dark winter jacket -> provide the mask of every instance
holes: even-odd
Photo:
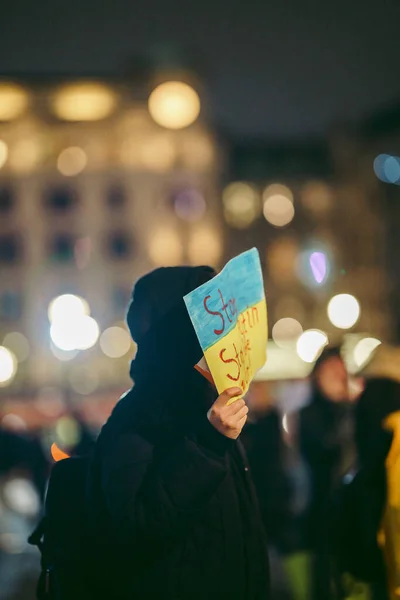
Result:
[[[281,551],[286,551],[290,545],[290,489],[289,480],[285,470],[285,449],[281,429],[281,419],[279,413],[275,410],[270,410],[267,414],[246,426],[242,436],[249,462],[258,497],[263,520],[269,542]]]
[[[353,443],[354,435],[352,407],[346,404],[335,403],[326,399],[316,389],[310,404],[301,410],[299,422],[299,442],[301,453],[307,467],[310,480],[310,489],[311,499],[305,526],[306,545],[313,547],[323,539],[322,531],[327,527],[327,511],[332,494],[340,483],[342,477],[354,463],[354,447]]]
[[[246,461],[240,444],[221,435],[208,422],[206,412],[218,395],[193,368],[202,354],[182,300],[156,320],[156,326],[145,327],[131,372],[136,385],[119,403],[99,436],[90,473],[89,503],[92,526],[98,537],[99,570],[109,586],[109,597],[114,599],[207,600],[226,598],[233,600],[265,600],[268,596],[268,569],[262,526]],[[179,293],[181,297],[203,281],[193,283],[192,271],[186,270],[191,280]]]

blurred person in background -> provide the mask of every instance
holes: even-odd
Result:
[[[304,546],[312,553],[312,597],[316,600],[331,598],[332,578],[329,554],[329,513],[328,509],[330,500],[342,477],[354,463],[354,420],[353,407],[349,401],[349,380],[347,371],[338,348],[326,348],[316,362],[311,375],[312,392],[310,402],[299,414],[299,447],[308,471],[310,483],[310,501],[304,519]]]
[[[43,500],[49,471],[49,463],[42,448],[40,441],[37,437],[25,433],[12,431],[0,426],[0,476],[5,476],[12,472],[19,472],[26,473],[32,481],[41,500]]]
[[[332,533],[334,553],[338,569],[344,583],[343,598],[352,597],[355,589],[360,590],[360,598],[376,600],[393,600],[399,597],[400,571],[400,504],[398,491],[400,487],[400,382],[392,379],[380,377],[368,381],[356,409],[356,439],[358,470],[356,476],[341,491],[335,504]]]
[[[227,406],[229,399],[241,393],[236,388],[217,397],[216,391],[194,368],[203,355],[182,297],[213,277],[215,272],[208,267],[191,268],[177,267],[159,269],[141,279],[136,285],[127,319],[132,336],[138,345],[137,355],[130,368],[135,387],[122,398],[98,438],[90,471],[89,496],[90,515],[98,550],[97,572],[106,576],[104,587],[106,597],[118,599],[209,600],[228,598],[235,600],[264,600],[268,598],[268,561],[262,523],[253,486],[242,447],[237,440],[246,421],[248,408],[241,399]]]
[[[282,434],[282,419],[269,390],[264,383],[254,383],[251,388],[246,398],[250,410],[248,421],[243,431],[242,440],[246,450],[252,475],[257,493],[268,542],[271,549],[270,553],[271,567],[271,589],[272,597],[282,600],[290,597],[280,557],[290,550],[290,505],[291,497],[288,477],[286,472],[285,457],[285,446]]]

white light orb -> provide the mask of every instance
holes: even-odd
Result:
[[[376,348],[381,345],[381,341],[375,338],[368,337],[360,340],[355,347],[353,355],[356,366],[360,368],[366,364],[369,359]]]
[[[177,81],[169,81],[161,84],[152,91],[149,100],[149,110],[150,114],[156,123],[164,127],[171,129],[181,129],[187,127],[196,121],[200,112],[200,99],[196,91],[186,83]]]
[[[350,329],[356,324],[360,316],[360,306],[358,300],[353,296],[349,294],[340,294],[333,297],[329,302],[327,311],[329,319],[334,326],[340,329]]]
[[[314,329],[310,329],[301,334],[297,341],[297,352],[299,357],[306,363],[312,363],[316,360],[323,349],[328,343],[328,336],[322,331]]]
[[[84,315],[78,317],[70,318],[65,321],[56,321],[52,323],[50,330],[50,335],[52,340],[56,347],[63,351],[68,352],[76,350],[85,350],[94,346],[98,340],[99,334],[99,328],[97,322],[91,317]]]
[[[299,337],[302,333],[303,329],[300,323],[295,319],[286,317],[288,318],[283,318],[276,322],[272,330],[272,337],[275,342],[279,347],[284,348],[289,348],[295,346],[297,341]]]
[[[111,358],[120,358],[129,352],[132,344],[131,338],[128,332],[121,327],[115,326],[107,329],[103,332],[100,338],[100,347],[105,355]]]
[[[7,348],[3,346],[0,346],[0,386],[6,385],[10,383],[14,377],[17,371],[17,362],[16,358],[13,353]]]
[[[86,315],[89,315],[90,311],[88,303],[82,298],[78,296],[70,294],[65,294],[56,298],[50,303],[48,311],[48,316],[51,323],[55,321],[64,321],[69,320]]]
[[[36,516],[40,508],[40,503],[38,495],[32,483],[28,479],[20,478],[15,478],[6,482],[3,488],[3,496],[5,501],[9,508],[20,514],[28,517],[32,517]]]

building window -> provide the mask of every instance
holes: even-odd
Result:
[[[63,263],[68,263],[74,260],[75,248],[75,240],[72,235],[66,234],[60,234],[55,236],[51,242],[50,251],[50,255],[52,260],[56,262]]]
[[[17,235],[13,234],[8,234],[0,236],[0,262],[12,264],[17,262],[21,257],[21,247],[20,240]]]
[[[18,292],[8,290],[4,292],[0,293],[0,319],[9,321],[13,320],[17,320],[21,318],[23,309],[22,302],[22,295]]]
[[[7,187],[2,187],[4,188],[0,188],[0,214],[4,214],[8,213],[12,210],[15,200],[14,194],[12,189]]]
[[[127,198],[126,191],[122,186],[118,185],[114,185],[109,188],[107,192],[107,204],[110,209],[115,210],[121,209],[126,204]]]
[[[126,233],[122,232],[116,232],[109,235],[107,243],[107,252],[109,256],[113,259],[118,260],[122,260],[130,257],[132,253],[132,239],[130,235]]]
[[[57,187],[48,191],[46,195],[45,202],[46,207],[50,210],[57,213],[65,213],[73,209],[77,203],[77,197],[75,192],[72,188],[68,187]]]

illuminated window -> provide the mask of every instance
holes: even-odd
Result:
[[[107,192],[107,199],[106,197],[108,207],[113,210],[117,210],[122,208],[126,204],[127,198],[125,189],[122,186],[116,185],[109,188]]]
[[[15,199],[13,191],[9,188],[5,187],[0,189],[0,214],[5,214],[11,212],[12,209],[15,203]]]
[[[132,239],[130,235],[124,232],[115,232],[110,235],[107,241],[107,245],[108,255],[112,258],[118,260],[122,260],[128,258],[132,253]]]
[[[0,262],[4,264],[7,263],[16,263],[21,257],[22,251],[20,240],[15,234],[7,234],[0,237]]]
[[[60,234],[55,236],[51,242],[50,251],[50,255],[52,260],[56,262],[62,263],[66,263],[70,262],[74,260],[74,256],[75,240],[71,235],[67,234]]]
[[[45,202],[47,206],[51,211],[61,213],[65,213],[73,209],[77,202],[77,198],[75,192],[71,188],[67,187],[56,187],[51,190],[47,193]]]
[[[23,308],[22,296],[19,292],[8,290],[0,293],[0,319],[9,321],[21,319]]]

